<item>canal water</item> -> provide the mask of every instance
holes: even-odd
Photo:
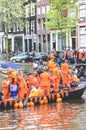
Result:
[[[81,99],[76,100],[68,102],[59,103],[49,104],[32,107],[27,107],[23,109],[17,109],[19,108],[12,110],[4,111],[0,111],[0,130],[86,130],[86,89]],[[1,81],[3,79],[0,79],[0,83]]]

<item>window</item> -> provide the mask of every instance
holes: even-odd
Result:
[[[42,21],[42,29],[45,29],[45,18],[43,18]]]
[[[43,37],[43,42],[46,42],[46,38],[44,34]]]
[[[56,34],[52,34],[52,40],[55,41],[56,41]]]
[[[37,0],[37,2],[40,2],[42,0]]]
[[[31,24],[31,29],[33,32],[34,34],[35,32],[35,21],[32,21]]]
[[[29,27],[29,21],[27,21],[26,24],[26,34],[29,34],[30,32],[30,27],[29,29],[30,25]]]
[[[26,5],[26,17],[29,17],[30,11],[30,5]]]
[[[31,6],[31,16],[35,16],[35,4],[32,3]]]
[[[18,23],[14,23],[13,30],[15,32],[19,30],[18,25]]]
[[[41,12],[40,7],[37,7],[37,15],[40,15]]]
[[[42,6],[42,14],[45,14],[45,6]]]
[[[41,35],[39,35],[38,38],[38,43],[41,43]]]
[[[49,12],[50,10],[50,6],[48,5],[46,5],[46,12]]]
[[[84,18],[86,14],[85,9],[85,5],[83,4],[81,5],[79,5],[79,18]]]
[[[37,30],[41,30],[41,21],[42,20],[38,19],[38,25]]]
[[[80,46],[85,46],[86,42],[85,41],[86,37],[86,33],[85,26],[81,26],[79,29],[80,38],[79,42],[80,40]]]

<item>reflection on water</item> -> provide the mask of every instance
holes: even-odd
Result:
[[[0,130],[86,130],[86,125],[85,127],[86,119],[85,115],[86,111],[86,108],[85,99],[81,99],[74,102],[57,104],[43,105],[30,108],[18,109],[8,111],[0,112]]]

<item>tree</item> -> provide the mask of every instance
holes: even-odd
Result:
[[[17,23],[22,24],[23,24],[23,19],[25,14],[25,10],[24,3],[26,0],[0,0],[0,23],[3,23],[5,27],[6,41],[6,46],[7,60],[8,58],[8,30],[9,26],[11,28],[13,28],[13,25]]]
[[[59,33],[62,35],[64,35],[66,31],[73,28],[77,25],[78,19],[76,11],[77,13],[77,4],[76,4],[78,0],[51,0],[50,3],[50,10],[47,14],[46,17],[47,15],[47,22],[45,22],[46,27],[50,29],[51,30],[59,30]]]

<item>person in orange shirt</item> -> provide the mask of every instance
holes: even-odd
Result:
[[[36,88],[39,86],[39,82],[37,72],[33,72],[33,74],[32,85],[33,83]]]
[[[60,79],[60,73],[59,66],[57,64],[53,70],[52,74],[54,81],[54,90],[55,92],[59,92]]]
[[[8,88],[9,84],[9,79],[7,75],[6,75],[4,80],[3,80],[1,85],[3,90],[4,98],[4,99],[8,99],[10,97],[9,90],[9,86]]]
[[[48,64],[49,71],[51,71],[52,72],[55,67],[55,62],[54,61],[55,57],[53,56],[51,56],[49,61]]]
[[[28,75],[28,87],[30,88],[33,83],[33,78],[34,78],[33,74],[34,73]]]
[[[40,87],[38,87],[38,96],[44,96],[44,90]]]
[[[69,82],[69,76],[70,72],[69,74],[70,70],[68,62],[68,60],[66,60],[64,61],[66,62],[61,65],[61,69],[62,73],[61,72],[62,76],[61,74],[62,78],[62,81],[63,87],[68,87],[69,83],[68,80]]]
[[[15,70],[11,70],[10,73],[10,81],[11,83],[13,78],[14,78],[14,82],[18,81],[17,80],[17,78]]]
[[[48,73],[46,68],[44,68],[43,71],[44,72],[40,74],[40,87],[44,90],[45,94],[50,94],[50,77],[49,73]]]
[[[23,99],[24,97],[28,96],[28,92],[27,83],[24,78],[23,76],[23,72],[21,71],[19,71],[19,73],[17,77],[18,87],[19,87],[18,96],[19,99]]]

